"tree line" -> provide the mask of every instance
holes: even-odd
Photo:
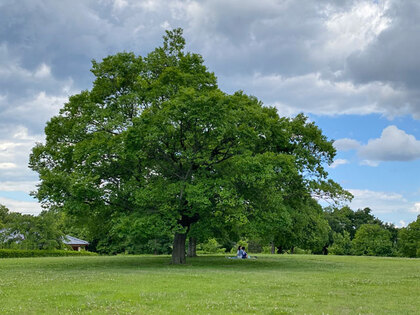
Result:
[[[270,244],[259,234],[252,233],[252,228],[245,233],[241,232],[228,234],[212,234],[202,235],[198,238],[191,236],[188,240],[188,256],[196,256],[197,252],[214,253],[226,253],[234,251],[238,245],[246,246],[249,250],[255,253],[266,252],[281,254],[305,253],[343,255],[393,256],[408,257],[420,257],[420,215],[406,227],[398,228],[391,224],[383,222],[373,216],[369,208],[361,209],[354,211],[347,206],[340,208],[327,207],[322,212],[322,216],[313,222],[307,222],[308,226],[300,231],[289,232],[289,239],[275,236]],[[62,241],[64,235],[71,234],[77,237],[87,239],[91,244],[88,250],[106,254],[115,254],[119,253],[134,254],[171,254],[173,237],[169,230],[164,233],[147,224],[141,229],[137,222],[124,221],[116,228],[110,231],[106,238],[101,240],[95,239],[83,225],[73,220],[64,214],[51,211],[42,211],[39,216],[25,215],[9,211],[5,206],[0,205],[0,248],[23,249],[42,249],[49,250],[66,248]]]

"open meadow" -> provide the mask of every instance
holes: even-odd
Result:
[[[415,314],[420,312],[420,259],[337,256],[289,255],[264,255],[255,260],[230,260],[222,256],[207,256],[189,259],[187,265],[169,265],[170,256],[108,256],[0,259],[0,314],[6,314],[131,314],[239,314],[243,313],[274,314]]]

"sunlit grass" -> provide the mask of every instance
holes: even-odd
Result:
[[[254,260],[229,260],[222,256],[208,256],[189,259],[186,266],[169,266],[169,256],[68,257],[5,259],[0,260],[0,314],[73,314],[81,313],[104,314],[169,314],[232,314],[249,313],[272,314],[292,313],[331,314],[413,314],[420,313],[420,259],[290,255],[266,255]]]

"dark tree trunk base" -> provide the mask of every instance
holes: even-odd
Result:
[[[174,241],[173,246],[172,258],[171,263],[174,264],[185,264],[186,262],[185,248],[186,234],[175,233]]]

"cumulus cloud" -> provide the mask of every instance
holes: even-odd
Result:
[[[386,14],[389,4],[387,1],[383,2],[371,2],[361,1],[355,3],[349,9],[331,13],[325,23],[329,32],[329,39],[325,46],[325,50],[334,55],[338,53],[343,56],[348,56],[348,53],[354,51],[356,46],[358,50],[362,51],[383,31],[389,27],[391,20]]]
[[[396,103],[392,106],[386,106],[387,112],[392,115],[411,114],[418,119],[420,118],[420,109],[419,105],[420,95],[418,91],[420,68],[420,62],[415,53],[420,48],[420,44],[417,39],[420,31],[420,5],[418,1],[412,0],[406,1],[389,1],[389,5],[386,11],[386,14],[390,22],[387,28],[382,31],[373,42],[362,51],[355,52],[350,55],[347,60],[347,71],[346,75],[354,82],[358,84],[365,84],[369,82],[387,82],[393,86],[404,91],[405,97],[405,102]]]
[[[392,125],[387,127],[383,130],[380,138],[374,139],[370,139],[366,145],[362,146],[359,150],[359,155],[366,160],[371,161],[408,161],[415,160],[420,158],[420,141],[413,136],[408,134],[404,131],[399,129],[396,126]]]
[[[356,86],[352,82],[334,81],[324,78],[321,73],[310,73],[300,76],[287,77],[279,74],[269,74],[255,73],[251,75],[237,75],[222,77],[218,78],[222,86],[228,87],[228,91],[231,92],[242,89],[246,86],[246,92],[259,97],[267,104],[276,106],[279,110],[280,114],[289,115],[294,115],[300,112],[313,113],[331,116],[341,114],[355,114],[362,115],[374,113],[383,115],[387,114],[386,110],[380,106],[384,104],[399,102],[404,99],[402,92],[395,89],[388,85],[380,83],[372,83]]]
[[[410,211],[416,213],[420,214],[420,202],[416,202],[413,206]]]
[[[36,186],[38,182],[36,181],[1,181],[0,184],[0,193],[1,191],[10,192],[24,192],[28,194],[35,190]]]
[[[42,209],[39,203],[35,202],[23,201],[19,201],[7,198],[1,197],[0,198],[0,204],[1,204],[7,207],[10,211],[15,212],[19,212],[25,214],[38,215],[42,210]]]
[[[394,125],[390,125],[383,130],[379,138],[369,139],[367,144],[363,145],[357,140],[346,138],[339,139],[334,142],[334,147],[339,151],[343,151],[356,150],[361,160],[361,164],[364,165],[376,167],[383,161],[411,161],[420,159],[420,141],[415,138],[415,136],[408,134]]]
[[[328,167],[333,168],[335,168],[341,165],[344,165],[349,163],[349,161],[345,159],[337,159]]]
[[[416,215],[412,209],[416,209],[416,204],[420,208],[420,203],[415,203],[402,194],[394,192],[375,191],[366,189],[349,189],[347,190],[353,194],[354,198],[349,206],[353,209],[363,209],[367,207],[371,209],[373,214],[385,222],[391,222],[399,226],[406,225],[406,222],[410,222],[414,221]],[[400,218],[397,220],[394,218]]]
[[[17,167],[18,166],[14,163],[6,162],[4,163],[0,163],[0,169],[12,169]]]
[[[357,149],[361,146],[360,142],[353,139],[346,138],[342,138],[342,139],[335,140],[333,146],[339,151],[347,151]]]
[[[351,203],[351,207],[355,209],[362,209],[366,207],[371,208],[374,213],[389,213],[401,211],[406,212],[410,209],[411,205],[407,199],[402,195],[397,193],[355,189],[348,189],[353,194],[354,198]]]
[[[6,128],[3,130],[0,129],[2,135],[0,138],[0,182],[15,182],[33,180],[37,177],[28,167],[29,155],[33,146],[35,146],[35,143],[43,140],[43,136],[40,135],[36,136],[32,136],[28,134],[28,129],[23,126],[15,126],[14,130],[10,130]],[[3,184],[0,184],[0,191],[2,190]]]
[[[370,166],[371,167],[375,167],[379,166],[380,162],[379,161],[367,160],[363,160],[359,163],[362,165]]]

